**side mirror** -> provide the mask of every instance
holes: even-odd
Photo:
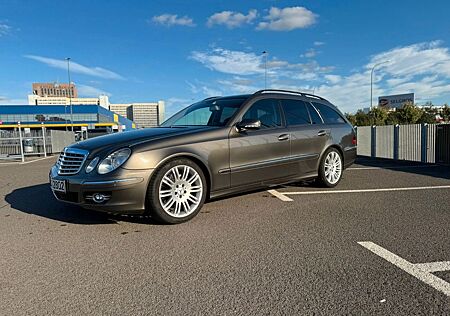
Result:
[[[250,119],[244,119],[236,125],[237,130],[240,132],[247,130],[257,130],[261,128],[261,122],[260,120]]]

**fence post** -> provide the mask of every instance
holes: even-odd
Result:
[[[22,123],[18,122],[19,138],[19,143],[20,147],[21,157],[22,162],[24,162],[24,155],[23,142],[21,130],[21,124]]]
[[[371,128],[371,156],[372,158],[376,158],[376,127],[374,124]]]
[[[428,144],[427,140],[428,130],[428,125],[429,124],[425,123],[421,125],[421,162],[426,163],[427,161],[427,152]]]
[[[399,158],[399,124],[395,124],[397,125],[394,125],[394,160],[398,160]]]
[[[43,143],[44,157],[47,157],[46,148],[46,130],[44,126],[44,124],[42,121],[41,125],[42,123],[42,129]]]

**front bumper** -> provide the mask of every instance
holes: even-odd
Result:
[[[140,170],[128,170],[120,168],[112,173],[112,175],[96,177],[92,175],[79,174],[71,176],[62,176],[58,175],[56,167],[52,167],[50,171],[50,177],[57,180],[61,180],[65,181],[66,187],[66,193],[55,191],[52,192],[58,200],[69,203],[79,205],[84,208],[113,213],[128,214],[144,214],[148,183],[154,169]],[[94,201],[93,196],[97,193],[102,194],[108,198],[99,203]]]

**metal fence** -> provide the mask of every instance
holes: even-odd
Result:
[[[357,127],[357,137],[358,147],[357,151],[358,155],[380,158],[414,161],[429,163],[441,163],[450,164],[450,124],[410,124],[408,125],[371,126]]]
[[[50,154],[62,152],[63,148],[71,144],[76,140],[73,132],[68,131],[48,130],[44,128],[37,130],[19,128],[16,130],[6,131],[4,130],[0,131],[0,159],[5,160],[20,160],[24,161],[26,156],[42,155],[44,157]]]

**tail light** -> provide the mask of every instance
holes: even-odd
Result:
[[[353,135],[352,140],[352,145],[357,145],[357,139],[355,135]]]

